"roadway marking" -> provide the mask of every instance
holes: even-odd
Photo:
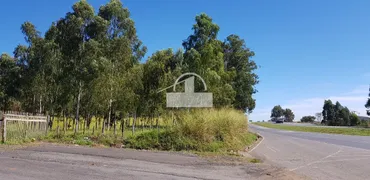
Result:
[[[366,158],[359,158],[345,159],[331,160],[317,162],[317,164],[320,163],[335,162],[350,161],[365,160],[370,159],[370,157]]]
[[[280,130],[280,132],[285,133],[293,133],[297,131],[282,130]]]
[[[266,145],[267,148],[274,152],[280,151],[272,147]]]
[[[305,165],[294,168],[289,170],[290,171],[294,171],[300,169],[304,167],[309,166],[313,164],[317,164],[318,163],[323,162],[323,160],[324,160],[333,156],[334,156],[342,151],[342,149],[341,147],[338,151],[328,155],[329,156],[326,156],[318,160],[312,162]]]
[[[339,156],[332,156],[335,157],[339,158],[344,157],[370,157],[370,155],[341,155]]]

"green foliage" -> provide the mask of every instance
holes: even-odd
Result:
[[[370,116],[370,87],[369,90],[369,94],[368,95],[369,97],[365,105],[365,106],[368,110],[367,111],[367,115]]]
[[[275,105],[271,111],[271,115],[270,117],[274,119],[280,118],[280,117],[284,116],[284,110],[280,105],[276,105],[276,107]]]
[[[315,121],[316,118],[313,116],[305,116],[303,117],[302,117],[300,121],[303,122],[307,122],[311,123]]]
[[[19,80],[20,76],[19,72],[19,68],[16,64],[16,61],[8,55],[3,53],[0,57],[0,97],[1,107],[4,111],[10,105],[10,101],[15,99],[19,93]]]
[[[17,46],[14,51],[14,58],[7,55],[2,55],[0,61],[0,95],[1,107],[5,110],[13,110],[52,115],[52,117],[67,117],[73,120],[72,125],[78,134],[81,119],[91,124],[91,117],[99,117],[106,125],[101,130],[110,129],[114,122],[121,119],[128,114],[139,117],[151,117],[166,113],[165,108],[165,91],[158,93],[158,91],[172,85],[177,78],[183,73],[192,72],[199,74],[206,82],[209,92],[213,92],[213,100],[215,108],[233,108],[246,112],[251,112],[255,107],[255,100],[252,95],[257,92],[255,86],[258,82],[258,76],[254,73],[258,66],[252,59],[254,52],[247,48],[245,41],[237,35],[232,34],[224,40],[218,40],[219,26],[213,22],[212,18],[205,14],[196,15],[192,34],[182,43],[184,50],[175,51],[168,49],[155,52],[149,57],[145,63],[140,63],[147,50],[137,35],[135,23],[131,18],[129,10],[124,6],[120,0],[111,0],[99,8],[98,12],[85,0],[81,0],[72,5],[71,11],[52,23],[50,27],[44,34],[38,31],[36,26],[30,22],[26,22],[21,25],[21,30],[27,44]],[[203,84],[196,80],[195,85],[195,91],[203,91]],[[184,91],[183,84],[177,86],[177,91]],[[214,143],[211,149],[217,149],[218,144]]]
[[[324,118],[323,122],[331,126],[352,126],[357,125],[359,124],[357,119],[354,113],[351,113],[349,109],[346,107],[344,107],[338,102],[334,105],[331,100],[325,100],[322,113]]]
[[[284,110],[284,115],[286,123],[287,122],[292,122],[294,120],[295,116],[292,110],[287,108],[287,109]]]
[[[251,112],[255,107],[255,101],[251,95],[257,92],[254,87],[258,82],[258,76],[254,72],[257,68],[256,63],[250,58],[254,56],[254,52],[247,48],[243,39],[236,35],[229,35],[226,39],[222,46],[223,46],[224,58],[225,69],[228,71],[236,74],[234,77],[232,85],[234,90],[236,91],[235,98],[233,104],[234,107],[241,110]]]
[[[360,118],[356,115],[358,114],[352,113],[350,115],[350,125],[352,126],[356,126],[360,124],[361,122]]]

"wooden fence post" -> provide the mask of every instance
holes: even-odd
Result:
[[[123,118],[121,125],[122,140],[124,137],[125,123],[125,118]]]
[[[60,126],[58,124],[57,129],[57,136],[59,139],[60,135]]]
[[[2,122],[2,143],[5,143],[6,141],[6,133],[7,135],[6,130],[6,119],[5,114]]]
[[[47,116],[46,126],[45,133],[46,137],[48,134],[48,128],[49,126],[50,116]]]
[[[135,112],[133,120],[132,131],[132,135],[134,135],[135,131],[136,117],[136,112]]]

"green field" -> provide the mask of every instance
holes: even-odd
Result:
[[[314,127],[296,126],[292,126],[276,124],[268,123],[253,123],[253,124],[265,127],[277,129],[294,131],[307,132],[314,132],[321,133],[336,134],[351,135],[366,136],[370,136],[370,128],[345,128],[325,127]]]

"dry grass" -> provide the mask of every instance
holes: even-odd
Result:
[[[241,112],[231,109],[197,109],[193,110],[177,111],[174,115],[174,125],[167,128],[159,132],[155,131],[145,133],[128,139],[127,143],[128,143],[130,147],[142,149],[180,150],[190,150],[212,152],[219,152],[236,151],[244,148],[257,140],[257,136],[247,131],[248,127],[246,116]],[[168,121],[172,121],[172,115],[163,118]]]

